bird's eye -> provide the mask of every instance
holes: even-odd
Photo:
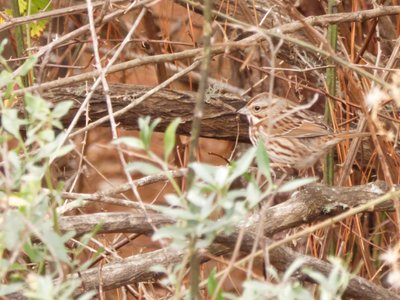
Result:
[[[259,112],[261,109],[261,107],[257,105],[257,106],[254,107],[255,112]]]

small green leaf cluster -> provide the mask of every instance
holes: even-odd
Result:
[[[342,296],[345,290],[353,276],[352,274],[348,272],[341,259],[333,256],[328,258],[328,259],[332,266],[331,272],[326,276],[320,273],[309,268],[304,268],[303,272],[313,279],[318,286],[318,290],[320,295],[320,300],[338,299],[342,299]]]
[[[158,206],[159,211],[165,215],[178,221],[174,225],[163,227],[156,231],[153,237],[154,240],[169,239],[173,248],[184,249],[191,238],[196,238],[198,250],[210,245],[218,233],[222,232],[229,233],[237,223],[241,221],[252,208],[258,204],[265,195],[260,191],[255,181],[248,172],[257,150],[251,147],[238,161],[232,162],[230,166],[217,166],[196,162],[189,164],[195,175],[195,180],[189,190],[183,192],[171,177],[176,193],[164,196],[168,206]],[[133,137],[122,137],[115,143],[121,143],[137,150],[145,151],[153,163],[140,161],[128,163],[128,171],[132,172],[139,171],[144,174],[151,174],[169,171],[168,159],[174,149],[176,129],[180,122],[180,118],[175,120],[167,127],[164,137],[164,160],[160,159],[150,148],[151,136],[160,120],[156,119],[152,123],[148,117],[139,120],[140,134],[139,138]],[[231,189],[232,184],[242,176],[248,177],[247,188]]]
[[[67,101],[54,105],[38,96],[27,93],[23,96],[23,106],[18,105],[6,100],[8,95],[11,100],[12,88],[18,80],[13,81],[13,74],[4,69],[0,75],[0,89],[6,89],[9,94],[5,93],[0,104],[1,112],[1,135],[0,142],[3,146],[13,141],[18,144],[11,150],[7,152],[4,157],[7,164],[7,171],[9,176],[0,178],[0,184],[5,186],[9,190],[18,190],[21,192],[36,190],[41,188],[41,182],[49,167],[49,162],[68,153],[74,147],[71,145],[63,146],[65,138],[59,131],[62,127],[61,119],[68,111],[72,104],[72,101]],[[23,68],[27,64],[31,66],[29,58]],[[5,81],[1,81],[1,78],[9,78]]]
[[[222,290],[217,291],[218,285],[218,281],[216,277],[216,268],[213,268],[208,277],[207,284],[207,290],[209,294],[214,296],[216,300],[224,300],[223,294]],[[216,296],[213,295],[217,294],[216,295]]]
[[[18,72],[13,72],[8,65],[6,60],[1,56],[7,43],[8,43],[7,39],[3,39],[0,44],[0,63],[1,67],[0,78],[0,87],[2,94],[2,99],[3,105],[11,106],[15,100],[15,96],[13,93],[14,88],[23,86],[21,78],[22,76],[26,76],[31,69],[32,69],[35,64],[37,60],[35,57],[31,57],[27,58],[18,70]]]
[[[195,182],[187,192],[183,193],[166,195],[165,199],[170,206],[159,206],[159,210],[164,214],[178,221],[176,224],[161,228],[154,234],[153,238],[157,240],[166,238],[171,240],[171,246],[183,249],[187,247],[188,241],[195,238],[197,241],[197,249],[207,248],[213,241],[216,235],[222,232],[229,234],[234,228],[262,198],[262,194],[253,180],[249,181],[246,188],[236,189],[230,189],[234,181],[243,175],[248,175],[248,170],[255,152],[254,149],[250,149],[240,160],[228,167],[224,166],[213,166],[195,162],[188,166],[194,170],[195,176]]]
[[[21,16],[28,16],[36,14],[42,12],[51,10],[52,6],[52,0],[18,0],[19,9]],[[41,33],[42,33],[46,26],[49,21],[48,19],[44,19],[29,23],[30,36],[35,37],[39,37]],[[6,9],[2,12],[8,16],[12,17],[12,12],[10,9]],[[4,19],[0,17],[0,24],[4,22]]]
[[[4,65],[0,74],[0,88],[3,93],[0,102],[1,115],[0,140],[0,151],[1,155],[0,170],[0,297],[15,292],[19,292],[32,299],[71,299],[74,290],[80,286],[80,279],[67,279],[64,269],[77,270],[82,267],[77,260],[70,258],[82,252],[83,246],[72,251],[64,245],[74,236],[74,232],[62,233],[58,230],[56,207],[62,204],[60,193],[52,184],[50,169],[50,164],[53,160],[66,154],[72,149],[73,145],[64,145],[65,136],[61,133],[62,125],[60,120],[68,111],[72,103],[71,100],[54,105],[35,95],[27,93],[19,100],[24,104],[17,104],[13,93],[14,87],[22,87],[20,77],[27,73],[34,63],[34,59],[28,59],[19,74],[13,74],[5,63],[4,59],[0,57],[0,62]],[[80,239],[85,244],[88,240],[88,235]]]
[[[341,299],[344,291],[353,275],[348,272],[341,260],[335,257],[330,257],[329,260],[333,267],[330,273],[326,275],[302,266],[306,263],[306,259],[302,257],[298,257],[281,276],[274,268],[268,268],[268,273],[272,278],[272,282],[263,282],[252,280],[246,281],[243,286],[244,290],[241,296],[237,296],[225,293],[224,295],[225,299],[240,300],[254,299],[255,300],[273,299],[282,300],[312,300],[316,297],[294,277],[299,273],[303,273],[309,276],[315,281],[319,297],[318,299],[324,300]]]
[[[261,201],[274,193],[292,191],[303,185],[314,182],[316,178],[299,179],[278,187],[273,184],[268,156],[264,144],[259,142],[258,148],[252,147],[236,161],[232,161],[229,165],[217,166],[199,162],[192,162],[188,166],[194,176],[192,184],[183,191],[173,178],[169,179],[176,192],[164,196],[167,205],[156,207],[164,215],[175,220],[174,224],[158,228],[153,235],[153,239],[169,244],[173,249],[187,251],[187,255],[181,264],[171,267],[168,272],[163,268],[157,268],[158,272],[163,271],[167,276],[162,282],[166,284],[175,285],[177,293],[181,293],[182,282],[186,267],[186,263],[191,259],[190,253],[209,247],[218,234],[228,234],[237,229],[237,225],[246,221],[246,217],[259,205]],[[151,151],[151,137],[160,120],[151,121],[149,117],[139,119],[140,137],[123,137],[115,142],[146,153],[151,163],[142,161],[128,163],[128,171],[146,174],[169,174],[169,167],[168,160],[174,148],[176,131],[181,119],[174,120],[167,128],[164,137],[164,155],[163,160]],[[249,171],[255,159],[258,165],[258,174],[253,174]],[[257,183],[257,179],[264,178],[263,190]],[[241,187],[235,188],[237,181],[242,181]],[[210,282],[209,290],[213,288],[214,284]]]
[[[151,121],[150,117],[139,118],[138,124],[140,131],[139,137],[122,137],[115,141],[114,144],[123,144],[135,150],[144,151],[152,162],[137,161],[131,162],[127,164],[127,171],[133,173],[141,173],[145,175],[152,175],[168,171],[168,160],[175,146],[175,135],[176,129],[180,122],[179,118],[173,121],[166,130],[164,136],[164,157],[162,161],[156,154],[151,151],[151,139],[155,128],[161,121],[161,119],[156,119]]]

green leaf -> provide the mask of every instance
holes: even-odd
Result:
[[[167,268],[165,266],[158,264],[156,265],[154,265],[150,266],[150,271],[157,273],[163,274],[167,274],[168,272]]]
[[[319,272],[308,268],[304,268],[303,270],[302,268],[302,272],[309,276],[311,278],[320,285],[327,285],[327,279],[324,274],[323,274]]]
[[[39,20],[35,22],[32,22],[28,25],[30,25],[30,35],[33,37],[40,37],[41,32],[42,33],[46,26],[49,21],[47,20],[49,19],[42,19],[44,20]]]
[[[214,183],[215,180],[213,174],[215,170],[216,167],[203,163],[193,162],[195,163],[191,163],[189,167],[192,168],[196,176],[200,178],[206,182],[207,183]]]
[[[144,145],[145,150],[148,150],[150,147],[151,138],[155,128],[161,121],[160,117],[156,119],[151,122],[150,121],[150,117],[148,116],[144,118],[140,118],[138,122],[139,124],[140,134],[140,138],[142,141]]]
[[[174,242],[181,242],[185,243],[186,241],[186,236],[188,232],[189,231],[185,228],[180,228],[176,226],[170,226],[166,227],[163,227],[159,229],[153,234],[152,239],[153,241],[164,239],[166,238],[169,239],[173,238]],[[181,245],[184,246],[184,244]]]
[[[131,173],[141,173],[145,175],[153,175],[162,172],[162,170],[154,165],[146,162],[138,161],[136,162],[134,162],[127,164],[127,171]]]
[[[168,126],[165,132],[164,137],[164,160],[167,161],[175,145],[175,140],[176,130],[181,120],[180,118],[177,118]]]
[[[97,294],[97,290],[95,291],[89,291],[83,294],[76,299],[78,300],[88,300],[95,299],[95,297]]]
[[[262,199],[262,194],[260,190],[258,185],[254,182],[252,181],[248,183],[246,189],[246,194],[250,208],[251,208],[257,205]]]
[[[71,151],[75,146],[74,144],[70,144],[62,146],[61,145],[64,141],[65,133],[62,133],[58,135],[54,141],[46,143],[42,146],[37,154],[37,159],[42,159],[44,158],[52,160],[65,155]]]
[[[270,162],[267,151],[265,145],[265,143],[261,140],[260,140],[257,145],[256,158],[258,168],[263,174],[267,179],[270,182],[272,182],[270,170]]]
[[[29,7],[29,11],[28,13],[28,8],[27,1],[23,1],[19,0],[21,14],[26,15],[33,15],[44,11],[48,11],[52,9],[52,5],[51,0],[38,0],[30,1]],[[39,20],[34,22],[30,22],[29,24],[30,34],[32,37],[39,37],[39,36],[45,28],[47,24],[49,21],[49,19],[42,19],[44,20]]]
[[[26,0],[18,0],[19,10],[20,10],[20,14],[25,14],[25,13],[27,10],[28,4]]]
[[[67,114],[73,103],[73,101],[62,101],[55,106],[52,112],[53,118],[59,119],[65,115]]]
[[[30,114],[33,119],[44,121],[48,121],[50,110],[50,103],[49,103],[39,96],[33,95],[29,93],[26,93],[24,98],[25,102],[25,107],[26,111]]]
[[[20,68],[19,71],[19,76],[25,76],[33,67],[36,64],[37,58],[33,56],[29,56],[31,57],[28,57]]]
[[[65,156],[67,154],[72,151],[75,147],[75,145],[71,144],[60,147],[57,151],[56,151],[50,154],[49,159],[50,161],[54,161],[54,159]]]
[[[178,196],[175,194],[168,194],[164,196],[165,201],[171,206],[173,207],[177,207],[182,205],[182,199]]]
[[[316,182],[319,179],[316,177],[308,177],[306,178],[302,178],[293,180],[284,184],[278,188],[278,192],[283,192],[281,193],[288,192],[289,192],[297,189],[308,184]]]
[[[14,78],[12,74],[13,73],[8,72],[5,70],[4,70],[0,72],[0,87],[1,87],[5,86],[13,82]]]
[[[23,171],[22,163],[21,160],[20,156],[15,152],[17,151],[9,151],[7,157],[9,165],[12,167],[12,171],[15,172],[12,176],[16,176],[16,173],[22,173]],[[13,179],[15,179],[14,177]]]
[[[46,128],[38,133],[38,135],[39,139],[46,142],[50,142],[54,141],[55,137],[55,133],[53,129],[50,128]]]
[[[251,147],[238,161],[234,163],[233,167],[233,172],[230,176],[229,179],[232,181],[247,172],[253,160],[256,153],[256,149],[255,147]]]
[[[41,233],[42,242],[51,250],[51,254],[56,256],[56,258],[65,263],[69,263],[70,259],[67,252],[67,248],[64,245],[64,243],[74,236],[74,232],[68,232],[63,236],[59,236],[54,230],[52,226],[49,222],[45,222],[41,224],[37,224],[35,225],[41,228],[38,228],[42,234]]]
[[[299,269],[305,264],[306,260],[304,257],[299,257],[294,261],[292,262],[285,272],[282,279],[284,281],[290,280],[291,276]]]
[[[7,284],[0,284],[0,297],[3,297],[12,293],[14,293],[22,289],[23,287],[23,283],[9,283]]]
[[[2,127],[8,132],[17,138],[20,138],[20,126],[26,124],[26,121],[18,118],[18,113],[16,109],[4,109],[1,117]]]
[[[140,150],[144,150],[145,148],[143,141],[141,139],[134,137],[122,137],[115,140],[114,139],[113,144],[123,144],[134,149]]]
[[[21,240],[21,236],[20,236],[22,232],[25,227],[24,222],[24,217],[18,211],[14,210],[9,210],[5,215],[1,230],[3,237],[4,245],[8,250],[13,251],[17,245]]]
[[[8,43],[8,39],[6,38],[4,38],[0,43],[0,55],[3,53],[5,45]]]
[[[194,214],[189,211],[189,210],[177,208],[178,207],[172,207],[158,206],[154,205],[155,209],[163,214],[168,217],[174,219],[188,220],[192,220],[195,218]]]
[[[230,171],[228,167],[226,166],[217,166],[215,169],[214,177],[215,179],[214,185],[216,185],[217,189],[221,189],[225,186],[229,184],[229,182],[228,180]]]
[[[29,258],[31,262],[35,263],[39,263],[43,261],[45,257],[45,253],[43,251],[43,247],[39,244],[32,244],[29,240],[28,242],[24,244],[24,252]]]
[[[207,289],[210,296],[214,299],[219,300],[223,300],[222,292],[221,288],[218,292],[217,296],[215,298],[214,294],[216,291],[216,287],[217,289],[218,282],[216,278],[216,269],[215,266],[211,272],[210,272],[207,283]]]

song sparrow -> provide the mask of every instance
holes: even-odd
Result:
[[[268,93],[262,93],[253,98],[242,108],[237,112],[247,116],[249,123],[249,136],[254,146],[260,138],[264,141],[271,161],[279,165],[292,167],[298,169],[306,168],[311,166],[326,153],[332,147],[344,139],[350,136],[349,134],[334,134],[331,128],[324,123],[322,116],[301,107],[286,99],[275,96],[271,98]],[[361,133],[356,136],[366,136]]]

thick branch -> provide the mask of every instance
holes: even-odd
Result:
[[[150,271],[150,267],[158,264],[166,267],[182,260],[183,252],[165,249],[149,253],[136,255],[116,262],[94,268],[80,273],[79,276],[82,280],[83,289],[78,292],[96,288],[101,284],[104,290],[115,288],[130,283],[134,283],[157,279],[161,275]],[[276,268],[282,271],[286,270],[294,260],[300,257],[304,259],[305,262],[303,266],[311,268],[326,275],[330,273],[332,269],[331,265],[318,259],[297,253],[289,248],[281,246],[273,249],[269,253],[269,260]],[[350,282],[345,292],[345,296],[361,299],[400,299],[400,297],[381,287],[376,285],[361,277],[355,276]],[[219,234],[215,241],[224,245],[231,249],[233,249],[237,241],[240,228],[234,233],[229,235]],[[253,231],[249,227],[241,244],[241,250],[246,253],[251,253],[256,239]],[[140,229],[140,233],[151,232],[152,227],[144,225],[147,219],[132,215],[133,218],[138,218],[133,223],[126,220],[121,221],[124,224],[136,224]],[[273,241],[267,238],[262,238],[259,245],[265,245],[272,244]],[[101,222],[101,218],[92,216],[93,221]],[[86,220],[88,216],[78,216],[77,219]],[[63,224],[67,217],[60,218],[60,224]],[[110,215],[113,220],[115,214],[103,214],[103,216]],[[152,216],[154,222],[158,222],[156,217]],[[312,281],[311,278],[305,277],[304,280]],[[114,233],[116,226],[111,226]],[[375,193],[373,190],[366,193]],[[128,214],[123,214],[128,218]]]
[[[290,199],[280,204],[266,209],[264,218],[265,220],[264,234],[270,236],[276,233],[289,228],[293,228],[299,225],[325,219],[337,215],[350,208],[364,204],[385,194],[390,190],[386,183],[380,181],[352,187],[330,187],[323,185],[311,185],[306,187],[302,190],[293,194]],[[393,208],[393,202],[389,201],[380,206],[374,208],[376,209],[389,209]]]
[[[384,194],[389,188],[382,182],[361,186],[345,188],[336,187],[332,188],[320,185],[309,186],[294,194],[291,199],[286,202],[267,209],[266,214],[265,233],[269,234],[302,224],[320,219],[326,219],[341,212],[345,209],[359,205]],[[146,280],[158,278],[159,274],[149,272],[149,266],[160,260],[160,256],[165,257],[160,264],[164,266],[175,263],[181,259],[182,253],[178,252],[172,253],[168,250],[159,250],[151,254],[137,255],[123,260],[123,262],[112,263],[102,267],[89,270],[81,273],[84,289],[95,288],[101,283],[104,289],[111,289],[132,282],[140,282]],[[79,233],[89,232],[99,223],[104,224],[99,232],[135,232],[143,234],[151,234],[153,228],[173,221],[160,215],[152,215],[153,227],[146,223],[147,219],[140,215],[125,213],[107,213],[69,217],[60,217],[60,228],[65,231],[74,229]],[[270,262],[277,268],[282,271],[286,270],[293,261],[299,257],[305,258],[305,265],[326,275],[332,270],[330,264],[314,258],[300,254],[287,247],[277,247],[269,252]],[[375,285],[365,279],[356,276],[351,281],[345,293],[346,296],[364,299],[400,299],[399,295],[395,295],[383,288]],[[255,221],[260,219],[259,214],[249,218],[254,223],[247,227],[248,232],[244,236],[241,250],[247,253],[251,253],[255,239],[254,230],[257,225]],[[238,237],[239,227],[234,234],[229,235],[219,234],[215,241],[233,249]],[[273,244],[272,240],[264,238],[259,245]],[[102,274],[100,282],[97,274]],[[311,281],[310,277],[304,279]],[[122,274],[117,276],[113,274]]]
[[[97,289],[101,283],[103,290],[108,290],[120,287],[127,284],[132,283],[144,282],[157,279],[160,275],[151,270],[152,267],[158,265],[166,267],[181,262],[185,252],[181,251],[165,250],[161,249],[153,252],[135,255],[118,261],[90,269],[73,276],[78,277],[82,280],[82,288],[75,291],[79,294],[89,290]]]
[[[125,233],[132,232],[140,234],[149,234],[153,232],[153,228],[152,224],[156,226],[160,226],[174,223],[174,220],[167,218],[160,214],[148,214],[153,224],[148,223],[148,218],[143,214],[139,214],[111,212],[112,213],[100,213],[81,215],[64,217],[60,217],[60,229],[63,231],[75,230],[77,235],[80,235],[89,232],[100,225],[99,233]]]
[[[148,115],[154,118],[160,117],[162,121],[156,130],[160,131],[164,131],[167,125],[175,118],[179,117],[183,120],[178,129],[178,134],[190,135],[191,125],[193,117],[193,110],[195,102],[195,94],[191,92],[169,90],[164,88],[163,90],[150,97],[145,101],[138,105],[131,111],[116,120],[123,128],[130,129],[138,129],[138,117]],[[235,111],[244,104],[243,100],[239,97],[231,95],[216,95],[212,95],[209,101],[205,105],[200,136],[221,139],[235,140],[238,134],[240,141],[249,141],[248,136],[248,125],[246,119],[239,119]],[[85,98],[86,92],[84,84],[71,85],[73,86],[54,88],[41,94],[43,97],[55,103],[66,100],[73,100],[74,105],[67,116],[63,121],[64,125],[68,126]],[[147,92],[150,88],[141,86],[120,84],[110,84],[110,95],[113,106],[113,112],[123,108]],[[101,88],[98,88],[91,99],[89,116],[91,121],[95,121],[107,115],[103,92]],[[77,126],[82,128],[85,123],[85,116],[82,116]],[[110,124],[105,122],[104,127]]]
[[[378,182],[352,187],[330,187],[322,185],[311,185],[296,193],[295,192],[289,200],[264,210],[264,234],[270,236],[281,231],[301,225],[311,223],[320,220],[324,220],[339,214],[350,208],[362,205],[383,195],[389,191],[389,187],[383,182]],[[125,232],[129,232],[145,234],[151,234],[153,228],[145,223],[145,219],[141,214],[123,213],[97,213],[97,214],[73,216],[66,216],[60,217],[60,229],[64,231],[74,230],[79,234],[92,231],[99,224],[103,224],[98,233]],[[164,224],[173,223],[173,220],[154,213],[151,217],[153,225],[157,227]],[[255,213],[250,217],[246,226],[254,230],[257,226],[260,219],[259,213]],[[391,209],[394,204],[390,201],[374,208],[378,210]],[[85,199],[84,194],[80,194],[83,199]]]
[[[281,272],[285,272],[294,261],[299,258],[301,258],[306,262],[301,266],[310,268],[323,274],[326,276],[332,271],[332,266],[328,263],[313,257],[301,254],[288,247],[281,246],[269,251],[269,259],[271,264]],[[374,284],[363,278],[355,275],[350,281],[344,293],[344,297],[349,297],[357,299],[369,299],[373,300],[378,299],[400,299],[400,296],[380,286]],[[250,232],[245,234],[242,244],[241,250],[246,253],[251,253],[255,240],[255,234]],[[217,242],[233,248],[238,238],[238,232],[227,236],[219,235],[216,239]],[[273,243],[272,239],[264,238],[260,240],[260,244],[265,245]],[[305,280],[313,282],[312,278],[304,277]]]
[[[89,290],[98,288],[100,282],[104,291],[115,288],[131,283],[136,283],[158,279],[161,275],[151,270],[151,266],[160,265],[167,267],[181,261],[184,254],[183,252],[169,249],[162,249],[150,253],[140,254],[82,272],[79,275],[82,281],[82,289],[78,290],[79,293]],[[330,264],[315,258],[300,254],[287,247],[280,247],[269,252],[269,257],[272,264],[281,271],[285,271],[295,259],[300,257],[305,260],[304,267],[309,267],[326,275],[330,273],[332,268]],[[400,299],[399,296],[356,275],[350,282],[345,292],[345,296],[360,299],[386,299],[391,300]],[[246,233],[244,239],[241,250],[247,253],[251,252],[255,238],[252,233]],[[217,240],[232,250],[237,240],[237,233],[225,237],[219,236]],[[221,255],[225,250],[216,247],[217,251],[210,251],[215,255]],[[265,239],[261,242],[268,243],[273,242],[269,239]],[[312,281],[309,277],[304,280]]]

